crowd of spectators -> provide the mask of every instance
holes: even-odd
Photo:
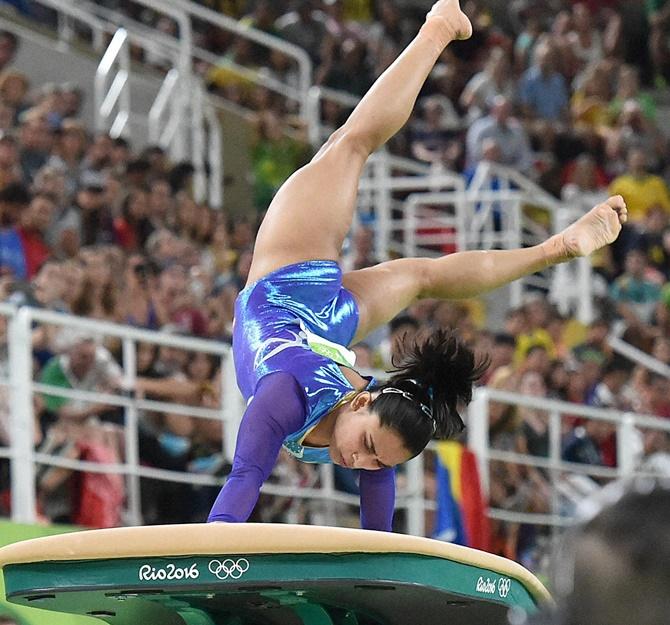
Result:
[[[667,92],[669,1],[649,0],[639,33],[621,1],[511,2],[508,24],[497,26],[486,2],[462,2],[475,27],[473,39],[449,47],[431,75],[408,126],[389,144],[392,151],[470,176],[481,161],[498,162],[520,170],[555,195],[586,209],[611,193],[621,193],[628,203],[630,220],[617,244],[592,260],[601,281],[597,320],[586,328],[552,308],[542,293],[507,314],[503,328],[490,329],[478,302],[420,302],[356,350],[360,367],[389,367],[400,338],[436,326],[452,326],[478,350],[491,354],[492,363],[484,382],[492,387],[583,404],[628,410],[670,418],[670,381],[616,356],[605,339],[616,323],[625,327],[624,339],[670,366],[670,209],[668,140],[657,123],[657,100]],[[129,140],[91,132],[80,122],[81,92],[73,85],[37,85],[11,65],[18,40],[3,31],[0,40],[0,300],[219,341],[230,341],[234,300],[248,273],[256,227],[275,190],[310,154],[294,109],[287,101],[230,73],[228,64],[200,66],[214,93],[255,110],[259,138],[253,150],[256,213],[237,220],[192,199],[189,163],[171,163],[160,146],[134,146]],[[299,0],[295,2],[212,0],[204,4],[304,48],[314,62],[316,83],[361,95],[414,35],[426,8],[419,3],[363,0]],[[46,383],[80,390],[114,391],[208,407],[220,406],[220,363],[205,356],[140,343],[137,353],[138,385],[125,389],[118,364],[119,346],[88,334],[39,326],[32,333],[36,378]],[[113,406],[35,395],[36,447],[69,456],[113,463],[122,457],[121,415]],[[225,475],[220,423],[165,413],[141,414],[140,460],[153,467]],[[53,468],[39,472],[41,513],[53,520],[113,525],[124,521],[119,516],[124,484],[113,475],[85,478],[72,499],[74,473]],[[490,505],[520,512],[550,512],[549,481],[543,470],[504,463],[492,463]],[[495,404],[491,412],[491,443],[496,448],[547,457],[549,445],[547,412]],[[204,519],[213,489],[154,482],[145,489],[145,522],[184,522]],[[611,424],[574,418],[562,419],[564,460],[616,467],[616,433]],[[267,71],[290,83],[294,69],[282,54],[264,52],[248,41],[203,24],[195,31],[199,44],[226,59]],[[501,522],[494,524],[494,551],[537,568],[545,536],[537,528]],[[652,430],[639,433],[639,459],[649,470],[670,473],[670,442],[667,435]],[[319,513],[297,500],[261,500],[256,519],[316,520]],[[283,457],[274,479],[289,485],[313,485],[319,477],[311,468]],[[359,228],[351,242],[355,267],[374,263],[373,225]],[[176,25],[129,2],[111,0],[101,3],[174,34]],[[87,518],[86,498],[106,498],[98,519]],[[329,103],[322,114],[334,127],[347,111]],[[0,407],[0,444],[7,442],[7,406]],[[342,475],[342,488],[355,491],[356,485]]]

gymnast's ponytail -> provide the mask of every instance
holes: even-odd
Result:
[[[418,337],[410,344],[404,344],[399,358],[393,360],[393,369],[387,382],[376,389],[379,393],[371,404],[371,409],[379,415],[382,426],[390,427],[399,432],[413,457],[421,452],[432,438],[448,438],[464,429],[464,423],[458,411],[460,405],[467,405],[472,399],[473,385],[482,375],[490,363],[487,357],[477,360],[472,350],[463,344],[452,331],[440,329],[424,338]]]

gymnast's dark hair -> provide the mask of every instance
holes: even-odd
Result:
[[[415,456],[421,452],[432,438],[448,438],[464,430],[464,423],[458,411],[459,405],[466,405],[471,401],[474,383],[482,376],[489,363],[488,357],[477,360],[472,350],[461,341],[453,331],[440,329],[427,336],[418,336],[410,344],[403,344],[400,357],[392,362],[394,369],[387,372],[393,374],[384,384],[375,388],[379,393],[371,404],[371,410],[379,416],[381,425],[392,428],[400,434],[408,450]]]

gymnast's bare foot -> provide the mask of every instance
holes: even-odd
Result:
[[[548,246],[547,250],[549,257],[560,261],[589,255],[599,249],[615,241],[627,219],[627,210],[625,202],[621,195],[611,197],[604,203],[597,205],[562,232],[547,241]]]
[[[446,27],[446,31],[449,35],[450,41],[467,39],[471,37],[472,33],[472,26],[470,20],[461,9],[458,0],[438,0],[427,15],[426,20],[427,24],[433,20],[442,22]]]

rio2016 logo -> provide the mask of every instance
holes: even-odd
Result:
[[[476,591],[487,594],[498,594],[501,598],[505,598],[508,596],[511,589],[511,578],[502,577],[498,578],[497,583],[494,579],[479,577],[476,584]]]
[[[210,572],[220,580],[232,579],[236,580],[242,577],[243,574],[247,572],[250,566],[248,560],[244,558],[240,558],[236,560],[229,558],[222,561],[216,560],[211,560],[208,567]]]
[[[183,579],[198,579],[200,573],[195,562],[191,566],[179,567],[171,563],[163,567],[153,567],[148,564],[142,565],[139,570],[139,581],[185,580]]]

